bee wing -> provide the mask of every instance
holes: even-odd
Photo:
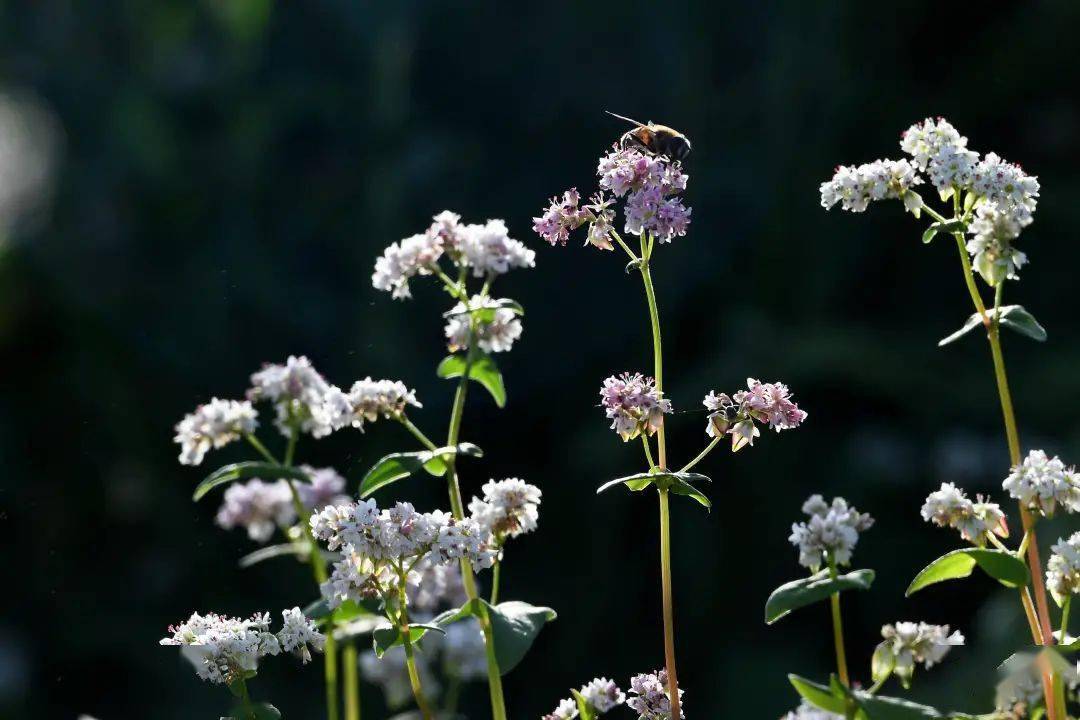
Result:
[[[645,124],[638,121],[625,116],[614,113],[610,111],[605,110],[606,113],[612,116],[622,120],[626,121],[639,127],[646,127]]]

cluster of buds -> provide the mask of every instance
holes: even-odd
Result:
[[[640,720],[670,720],[672,713],[671,699],[667,673],[662,669],[652,673],[639,674],[631,678],[629,691],[630,696],[626,703],[628,707],[636,711],[639,715]],[[680,687],[678,693],[680,706],[683,705],[683,691]]]
[[[220,448],[255,431],[258,425],[257,412],[249,401],[222,400],[214,397],[210,402],[200,406],[193,412],[184,417],[176,426],[174,441],[182,446],[178,461],[184,465],[199,465],[211,448]]]
[[[657,432],[663,424],[663,415],[673,411],[671,402],[657,389],[655,380],[638,373],[625,372],[618,376],[611,376],[605,379],[600,391],[601,403],[607,417],[612,420],[611,429],[615,430],[625,442],[642,434],[651,435]]]
[[[762,383],[755,379],[747,378],[748,389],[739,391],[730,396],[724,393],[709,392],[702,403],[709,412],[706,433],[711,437],[718,438],[730,433],[732,440],[732,450],[737,451],[747,445],[753,445],[753,440],[761,434],[754,421],[764,423],[777,432],[798,427],[807,417],[807,413],[799,408],[791,399],[791,393],[784,383]]]
[[[814,494],[803,504],[802,511],[810,517],[807,521],[793,524],[789,541],[799,549],[799,563],[816,573],[830,559],[838,565],[849,565],[860,533],[872,527],[874,520],[869,514],[860,513],[842,497],[835,497],[831,504],[827,504],[821,495]]]
[[[885,668],[892,667],[891,672],[896,675],[905,688],[909,687],[916,663],[921,663],[927,669],[940,662],[952,647],[964,645],[965,638],[959,631],[951,632],[948,625],[934,625],[921,622],[898,622],[883,626],[881,632],[884,639],[875,652],[875,664]]]
[[[1080,593],[1080,531],[1070,536],[1067,541],[1059,538],[1058,542],[1051,548],[1052,554],[1048,562],[1046,571],[1047,587],[1059,605],[1064,603],[1066,597]]]
[[[483,498],[473,498],[469,505],[471,519],[481,528],[493,537],[496,545],[500,547],[506,538],[512,538],[534,531],[538,523],[538,512],[542,491],[537,487],[517,478],[509,478],[499,481],[491,480],[482,486]]]
[[[998,504],[985,501],[982,496],[977,496],[974,502],[967,497],[963,490],[950,483],[942,483],[941,488],[928,496],[921,510],[923,519],[940,527],[950,527],[959,531],[963,539],[979,547],[983,547],[991,533],[1001,537],[1008,537],[1009,532],[1005,516]]]
[[[507,299],[497,299],[475,294],[468,303],[458,302],[447,314],[447,323],[444,329],[449,352],[469,349],[470,337],[475,336],[477,346],[483,351],[489,353],[509,351],[522,333],[522,324],[517,312],[508,306],[511,301]],[[477,312],[486,310],[486,315]]]
[[[1080,511],[1080,474],[1072,467],[1067,467],[1057,456],[1050,458],[1043,450],[1032,450],[1020,464],[1012,468],[1010,474],[1003,482],[1003,488],[1027,509],[1035,514],[1052,517],[1058,507],[1062,507],[1069,513]]]

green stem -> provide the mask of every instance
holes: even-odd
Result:
[[[672,720],[679,720],[681,713],[675,658],[673,594],[672,589],[669,495],[669,490],[658,490],[660,513],[661,554],[661,571],[665,657]]]
[[[634,262],[639,260],[638,256],[633,252],[627,244],[616,231],[612,229],[609,234]]]
[[[722,436],[717,436],[696,456],[684,466],[683,466],[679,472],[686,472],[692,468],[707,456],[720,442],[723,439]]]
[[[403,412],[396,418],[414,437],[420,441],[422,445],[429,450],[435,450],[437,447],[434,442],[429,439],[423,432],[412,423]]]
[[[493,571],[492,586],[490,598],[490,604],[494,606],[498,603],[498,599],[500,584],[500,578],[501,558],[495,561],[492,569]]]
[[[484,637],[489,689],[493,720],[507,720],[500,670],[495,654],[492,626],[485,606],[480,604],[478,619]],[[470,327],[469,348],[466,357],[466,364],[455,393],[447,436],[447,446],[454,446],[458,444],[465,402],[476,341],[475,320]],[[447,460],[448,489],[452,513],[457,520],[464,520],[464,509],[458,472],[456,466],[456,456],[450,455]],[[471,564],[466,558],[462,558],[461,567],[463,582],[468,597],[472,602],[479,597]]]
[[[415,700],[424,720],[433,720],[433,715],[422,688],[421,681],[416,665],[406,604],[406,595],[404,581],[399,586],[400,619],[399,632],[401,633],[410,683]]]
[[[448,686],[443,703],[443,714],[448,717],[452,718],[456,715],[457,707],[459,703],[461,684],[460,678],[456,675],[451,675],[448,680]]]
[[[645,454],[650,470],[654,469],[656,466],[652,455],[651,448],[647,434],[643,432],[641,435]]]
[[[663,396],[663,370],[662,343],[657,304],[648,261],[645,261],[641,267],[641,273],[643,278],[649,311],[654,350],[654,376],[658,393]],[[658,443],[659,465],[662,469],[666,469],[666,440],[664,423],[661,423],[658,433]]]
[[[242,707],[247,717],[251,720],[257,720],[257,716],[253,707],[245,679],[240,678],[238,682]]]
[[[1061,627],[1060,631],[1059,644],[1063,644],[1067,642],[1068,634],[1068,624],[1071,606],[1072,595],[1066,595],[1062,606]]]
[[[361,720],[359,687],[358,652],[354,639],[348,639],[342,649],[342,665],[344,692],[345,720]]]
[[[843,685],[850,687],[850,680],[848,672],[844,642],[839,592],[830,595],[834,641],[839,679]],[[830,578],[835,580],[838,575],[835,559],[830,555],[828,559]]]
[[[264,459],[275,465],[279,465],[280,463],[258,438],[254,435],[250,433],[245,433],[244,437]]]

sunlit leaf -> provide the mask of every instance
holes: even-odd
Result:
[[[930,585],[949,580],[969,577],[976,566],[980,567],[984,572],[1008,587],[1014,588],[1026,585],[1030,579],[1030,574],[1025,563],[1012,553],[994,549],[976,548],[965,548],[950,552],[936,559],[920,572],[911,583],[906,592],[908,596]]]
[[[437,449],[389,454],[380,459],[365,475],[361,481],[359,491],[360,497],[365,498],[381,488],[411,475],[423,468],[432,474],[438,476],[445,474],[447,468],[446,457],[459,454],[480,458],[483,454],[481,449],[472,443],[462,443],[456,446],[445,446]]]
[[[822,601],[835,593],[850,590],[868,590],[876,576],[873,570],[861,569],[831,578],[829,570],[822,570],[808,577],[783,584],[774,590],[768,599],[765,608],[765,623],[772,624],[796,609]]]
[[[501,408],[505,406],[507,397],[505,387],[501,373],[491,356],[480,351],[474,351],[474,356],[472,362],[469,366],[469,379],[479,383],[486,388],[494,400],[497,406]],[[441,378],[451,379],[460,377],[465,374],[467,364],[465,355],[449,355],[437,366],[437,375]]]
[[[384,622],[372,631],[373,641],[373,648],[377,657],[381,658],[386,651],[395,646],[403,644],[405,636],[398,627],[393,627]],[[421,640],[428,631],[434,631],[445,634],[445,629],[433,623],[414,623],[409,625],[409,634],[410,642],[415,644]]]
[[[1000,306],[998,316],[1000,325],[1025,336],[1040,342],[1047,340],[1047,332],[1035,318],[1025,309],[1019,305]],[[953,342],[983,324],[983,316],[978,313],[974,313],[968,318],[960,329],[939,341],[939,347]],[[995,316],[994,308],[986,310],[986,317],[992,320]]]
[[[255,478],[266,480],[285,479],[307,481],[308,477],[303,471],[298,468],[287,467],[271,463],[250,461],[227,465],[220,468],[209,475],[198,485],[193,495],[193,500],[198,501],[214,488],[218,486],[240,480]]]
[[[834,694],[831,688],[818,684],[794,674],[788,674],[789,681],[802,698],[815,707],[836,714],[843,715],[846,708],[845,698],[841,695]]]

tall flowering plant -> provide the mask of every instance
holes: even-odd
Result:
[[[705,431],[708,442],[698,455],[681,465],[668,462],[666,419],[673,413],[673,403],[665,393],[660,319],[652,272],[655,250],[687,234],[692,212],[682,197],[689,179],[680,162],[638,147],[615,147],[600,158],[597,171],[599,188],[586,204],[574,188],[555,198],[534,223],[534,230],[552,245],[566,245],[572,232],[585,228],[585,244],[604,251],[621,250],[629,260],[626,272],[637,272],[642,277],[652,339],[653,363],[652,376],[628,371],[605,379],[600,390],[600,403],[616,434],[625,442],[640,441],[645,465],[641,472],[603,483],[597,493],[621,484],[636,492],[652,487],[658,496],[660,520],[660,550],[664,670],[635,677],[631,682],[632,699],[626,703],[646,720],[681,719],[682,694],[677,678],[671,557],[670,496],[688,496],[707,508],[712,505],[700,486],[710,478],[692,471],[721,441],[730,437],[732,452],[752,444],[760,435],[759,426],[765,425],[777,431],[798,427],[806,418],[782,383],[764,383],[749,378],[746,389],[730,394],[710,392],[702,402],[708,414]],[[590,700],[584,688],[562,702],[549,718],[593,717],[607,711],[609,703]],[[623,235],[615,227],[619,204],[623,214]]]
[[[1022,532],[1016,545],[1009,547],[1010,527],[1000,506],[981,496],[973,498],[950,482],[928,495],[920,513],[927,522],[957,530],[965,546],[943,555],[918,573],[908,589],[908,595],[936,583],[969,576],[976,567],[1016,592],[1034,643],[1042,649],[1019,652],[1002,664],[994,717],[1043,717],[1059,720],[1069,717],[1067,688],[1076,684],[1077,671],[1064,657],[1080,648],[1068,634],[1071,598],[1080,588],[1080,534],[1054,544],[1045,572],[1036,533],[1040,521],[1059,512],[1072,513],[1080,510],[1080,473],[1039,449],[1023,454],[1002,351],[1002,327],[1037,341],[1045,341],[1047,332],[1023,306],[1004,304],[1005,288],[1028,262],[1027,255],[1016,246],[1022,232],[1032,224],[1041,188],[1036,178],[992,152],[981,156],[947,120],[938,117],[915,124],[901,135],[900,147],[910,158],[878,160],[858,166],[840,166],[820,188],[822,207],[861,213],[877,200],[899,200],[915,220],[927,216],[931,222],[921,235],[927,245],[940,235],[955,240],[961,271],[974,311],[961,328],[938,342],[943,347],[981,327],[988,340],[1011,466],[1003,471],[1002,489],[1017,501]],[[913,658],[936,662],[940,652],[903,651],[901,639],[930,637],[933,648],[955,644],[947,631],[925,633],[920,625],[897,624],[885,633],[885,643],[873,654],[872,673],[875,681],[890,668],[907,683]],[[852,690],[847,678],[838,634],[839,682],[827,688],[794,678],[809,713],[833,711],[849,716],[856,711],[875,717],[871,698],[879,683],[868,692]],[[936,710],[890,700],[893,717],[944,717]],[[1046,590],[1062,611],[1055,632]],[[836,527],[832,542],[842,544],[853,528]],[[813,533],[813,520],[806,531],[797,529],[792,538],[803,544]],[[919,193],[918,187],[932,185],[941,206]],[[828,587],[837,609],[840,585]],[[823,555],[836,560],[838,549]]]
[[[492,354],[509,351],[521,334],[523,309],[513,300],[491,296],[493,283],[509,270],[534,266],[534,252],[510,236],[502,220],[467,225],[449,211],[438,214],[426,231],[390,245],[374,265],[373,286],[399,299],[410,298],[410,281],[419,275],[437,278],[451,298],[444,331],[449,354],[438,366],[437,375],[457,381],[445,442],[436,444],[409,416],[423,407],[414,391],[398,380],[361,379],[344,389],[327,381],[304,356],[257,370],[244,400],[213,399],[182,419],[175,429],[182,465],[201,465],[209,452],[242,440],[258,458],[219,467],[195,489],[195,501],[227,484],[215,522],[224,529],[241,528],[261,547],[240,560],[241,567],[287,555],[309,564],[319,598],[303,609],[284,610],[282,631],[271,633],[266,613],[244,620],[197,613],[171,631],[161,644],[181,646],[201,679],[227,685],[240,701],[232,715],[241,720],[280,717],[273,705],[252,702],[248,689],[261,657],[291,651],[307,663],[313,650],[323,650],[327,718],[360,720],[359,673],[383,688],[392,707],[412,699],[424,720],[455,713],[460,681],[487,677],[494,720],[507,718],[501,678],[522,659],[554,611],[519,601],[499,601],[499,571],[509,541],[537,529],[541,489],[518,478],[488,481],[466,507],[461,488],[460,458],[483,456],[477,445],[460,440],[469,383],[482,384],[500,408],[506,403],[506,387]],[[355,498],[346,490],[347,480],[331,468],[317,468],[297,463],[299,441],[390,422],[402,426],[421,448],[385,455],[358,480]],[[450,511],[421,512],[405,501],[380,505],[370,496],[409,476],[424,473],[447,479]],[[277,454],[259,437],[259,404],[268,405],[284,448]],[[491,592],[485,597],[475,574],[491,569]],[[434,674],[438,657],[447,687],[442,693]],[[360,655],[357,639],[369,636],[372,649]]]

